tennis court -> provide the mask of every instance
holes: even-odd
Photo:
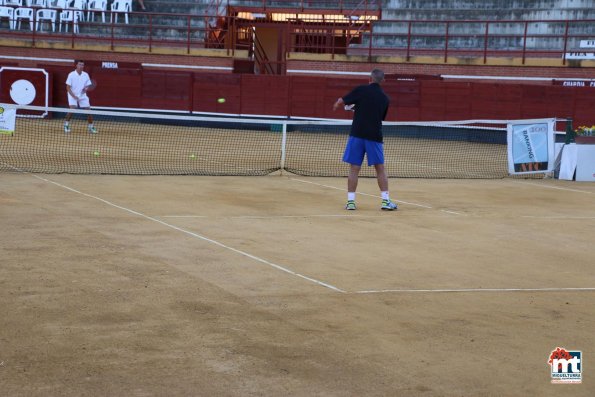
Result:
[[[343,211],[346,179],[298,176],[289,174],[254,177],[78,175],[11,172],[0,172],[0,248],[2,260],[0,279],[0,394],[13,396],[152,395],[253,396],[549,396],[559,395],[592,396],[595,390],[595,375],[590,364],[595,344],[595,278],[593,238],[595,219],[595,185],[547,179],[391,179],[391,192],[401,208],[396,212],[380,212],[377,182],[369,177],[360,180],[357,212]],[[558,346],[581,351],[586,362],[581,385],[552,385],[547,359]]]

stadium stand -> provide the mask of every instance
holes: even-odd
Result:
[[[459,48],[481,48],[486,30],[486,23],[472,24],[467,21],[495,21],[488,26],[491,33],[502,36],[494,45],[501,49],[515,50],[520,48],[523,44],[518,35],[524,35],[524,21],[536,21],[527,26],[527,35],[557,35],[548,40],[529,40],[527,45],[548,48],[560,46],[560,34],[564,32],[566,20],[580,21],[595,18],[595,0],[516,0],[511,3],[494,0],[479,1],[467,0],[434,0],[421,2],[408,0],[389,0],[383,2],[383,19],[374,25],[375,31],[383,36],[373,38],[372,47],[399,47],[407,45],[408,21],[423,21],[412,25],[412,33],[426,36],[417,40],[412,44],[418,48],[439,48],[444,47],[445,24],[438,21],[450,21],[448,32],[468,36],[449,40],[448,47]],[[573,25],[574,33],[594,34],[593,24],[586,24]],[[369,35],[365,35],[361,46],[369,46]]]

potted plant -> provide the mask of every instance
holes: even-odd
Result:
[[[590,127],[586,126],[581,126],[574,130],[575,134],[575,142],[578,144],[595,144],[595,125]]]

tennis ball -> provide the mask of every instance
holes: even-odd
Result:
[[[96,150],[96,151],[93,152],[93,155],[96,156],[100,156],[100,152]]]
[[[217,102],[221,104],[226,102],[226,99],[224,98],[219,98],[218,97]]]
[[[196,157],[196,155],[195,154],[191,154],[190,157],[191,159],[195,159]]]

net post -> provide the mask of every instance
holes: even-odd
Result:
[[[576,135],[573,128],[573,119],[571,118],[567,118],[566,121],[566,137],[565,144],[575,143],[575,137]]]
[[[285,168],[286,152],[287,129],[287,122],[283,121],[282,126],[282,136],[281,149],[280,170],[280,175],[282,176]]]

